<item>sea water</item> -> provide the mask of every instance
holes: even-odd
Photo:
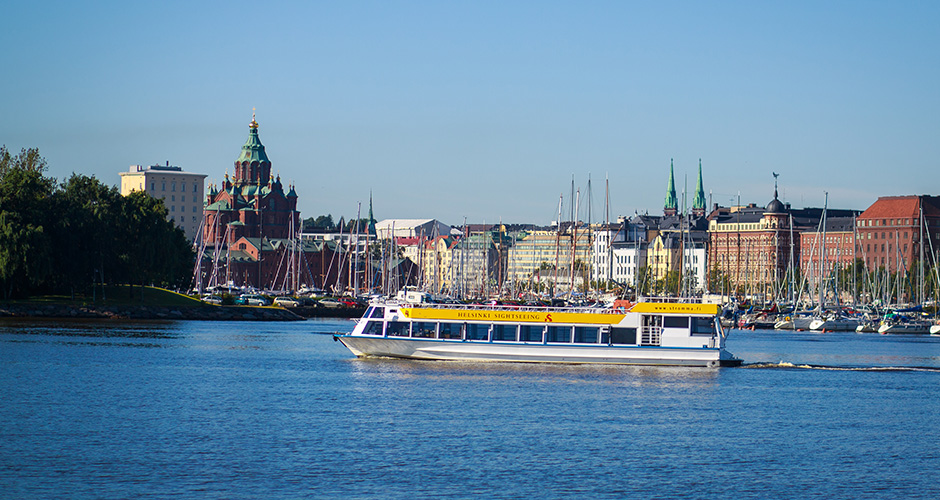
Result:
[[[286,323],[212,322],[0,321],[0,499],[62,498],[342,498],[940,498],[940,337],[731,331],[727,347],[746,362],[742,368],[710,369],[510,364],[357,359],[327,333],[351,331],[351,320]]]

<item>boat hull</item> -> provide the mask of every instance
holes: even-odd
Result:
[[[929,334],[929,325],[923,324],[882,324],[878,329],[878,333],[883,334]]]
[[[810,330],[815,331],[824,331],[828,332],[837,331],[856,331],[859,325],[859,321],[854,319],[835,319],[827,320],[817,319],[812,322],[810,326]]]
[[[485,342],[471,341],[357,336],[351,335],[336,335],[335,339],[341,341],[357,357],[389,357],[428,360],[442,360],[587,364],[612,364],[708,367],[740,365],[740,360],[728,356],[722,360],[723,351],[717,348],[687,348],[644,346],[625,346],[557,345],[537,343]]]

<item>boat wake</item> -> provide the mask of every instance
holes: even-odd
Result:
[[[784,369],[807,370],[848,371],[881,372],[929,372],[940,373],[940,367],[910,366],[838,366],[799,364],[781,361],[776,363],[769,362],[749,363],[742,364],[739,368],[754,369]]]

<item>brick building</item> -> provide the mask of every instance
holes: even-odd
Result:
[[[927,262],[931,260],[931,247],[935,255],[940,249],[940,196],[918,195],[881,197],[857,218],[858,247],[859,257],[863,259],[867,268],[871,270],[882,268],[892,272],[902,269],[908,269],[925,254]]]

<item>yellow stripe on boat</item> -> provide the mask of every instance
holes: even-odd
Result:
[[[668,303],[641,302],[634,305],[629,312],[641,313],[672,314],[713,315],[718,315],[721,307],[717,304]]]
[[[472,321],[527,323],[602,324],[610,325],[619,323],[625,316],[624,314],[598,313],[574,313],[531,311],[454,309],[418,308],[400,308],[402,315],[414,320],[424,319],[433,320]]]

